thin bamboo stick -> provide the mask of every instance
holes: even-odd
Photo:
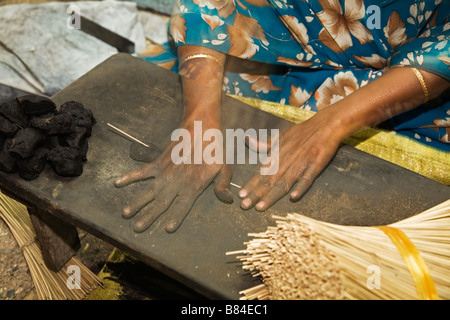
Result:
[[[275,216],[276,226],[267,228],[266,232],[249,234],[253,239],[245,243],[247,249],[234,251],[228,254],[238,253],[244,269],[256,274],[263,280],[264,284],[242,291],[243,299],[259,299],[263,296],[272,299],[283,297],[291,299],[298,298],[323,298],[327,296],[313,290],[336,290],[334,298],[355,299],[418,299],[417,287],[403,257],[396,246],[383,231],[375,227],[345,226],[319,221],[294,213],[285,217]],[[420,253],[432,278],[440,299],[450,299],[450,225],[450,200],[441,204],[414,216],[390,225],[403,231]],[[370,275],[367,270],[369,266],[379,267],[381,277],[381,289],[370,289],[367,282]],[[312,282],[304,284],[313,275],[329,283],[320,287]],[[329,273],[334,267],[339,273],[339,277],[330,277]],[[320,269],[331,267],[326,273]],[[341,284],[344,291],[338,292]]]

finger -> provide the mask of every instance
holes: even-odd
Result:
[[[173,191],[176,190],[172,187],[163,188],[155,197],[155,200],[142,209],[141,210],[141,216],[134,224],[133,228],[135,232],[139,233],[143,232],[150,227],[151,224],[162,214],[167,210],[172,203],[176,196],[176,192]]]
[[[118,187],[123,187],[130,184],[138,181],[147,179],[153,177],[154,177],[159,173],[158,166],[156,163],[151,163],[146,165],[145,165],[138,169],[126,173],[120,177],[115,181],[115,186]]]
[[[153,184],[151,187],[147,187],[144,191],[142,191],[130,201],[128,203],[123,209],[122,213],[122,217],[127,218],[127,219],[132,217],[141,209],[149,203],[155,199],[155,191],[153,187]],[[156,191],[157,193],[159,190]]]
[[[248,196],[251,190],[253,190],[261,181],[263,177],[260,173],[260,172],[259,168],[256,173],[242,186],[240,191],[238,192],[238,196],[242,199]]]
[[[290,194],[290,197],[291,201],[298,201],[303,195],[309,189],[313,183],[318,173],[315,173],[314,170],[308,168],[298,177],[297,182],[292,191]]]
[[[172,205],[167,213],[167,216],[170,217],[168,222],[166,226],[166,232],[171,233],[177,231],[189,213],[194,203],[198,196],[194,195],[179,195],[174,201]]]
[[[269,192],[274,184],[274,177],[272,176],[263,176],[256,178],[259,179],[259,183],[251,189],[250,190],[246,197],[245,197],[241,203],[241,207],[244,209],[249,209],[255,205],[261,198],[265,196],[267,192]]]
[[[214,181],[214,191],[218,199],[223,202],[229,204],[233,203],[233,195],[230,189],[230,184],[232,176],[232,170],[230,165],[224,165],[218,173]]]
[[[245,138],[246,143],[249,149],[250,149],[256,152],[263,153],[269,153],[273,146],[273,143],[276,143],[279,138],[279,134],[278,131],[274,134],[271,129],[271,133],[269,137],[264,131],[260,131],[260,136],[258,137],[251,134],[246,135]]]
[[[259,139],[258,138],[251,135],[246,135],[246,137],[245,137],[248,148],[256,152],[268,153],[270,149],[270,138],[267,138],[266,141]]]
[[[271,207],[275,203],[287,194],[295,182],[295,179],[288,179],[283,177],[276,182],[273,186],[261,199],[255,206],[256,211],[264,211]]]

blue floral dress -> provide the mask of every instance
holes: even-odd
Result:
[[[276,102],[310,110],[317,111],[339,100],[383,74],[385,70],[393,66],[414,67],[434,73],[450,81],[450,0],[425,0],[421,1],[403,0],[317,0],[180,0],[177,13],[170,19],[169,32],[176,46],[185,45],[204,46],[241,59],[261,62],[274,66],[285,67],[288,71],[284,73],[262,74],[240,72],[227,72],[224,81],[224,89],[226,93]],[[434,101],[391,119],[390,123],[397,132],[444,151],[450,152],[450,102],[448,97]]]

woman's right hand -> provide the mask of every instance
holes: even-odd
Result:
[[[230,165],[215,163],[208,164],[202,159],[201,163],[196,164],[192,161],[194,153],[199,151],[203,154],[204,142],[195,137],[193,121],[186,121],[182,127],[185,133],[189,133],[191,139],[189,152],[181,157],[191,157],[190,163],[180,163],[180,143],[186,143],[187,141],[178,142],[174,140],[155,161],[140,168],[126,173],[115,181],[116,187],[123,187],[142,180],[148,180],[142,190],[133,197],[123,209],[122,214],[124,218],[132,218],[139,212],[143,213],[134,224],[134,232],[143,232],[163,213],[167,220],[166,231],[171,233],[177,230],[191,209],[195,201],[210,183],[214,181],[214,190],[217,197],[226,204],[234,201],[230,188],[230,183],[232,174]],[[211,127],[202,122],[202,133]],[[194,148],[202,148],[197,150]]]
[[[122,187],[135,182],[152,178],[139,194],[135,196],[123,210],[123,217],[132,218],[138,211],[142,211],[142,217],[137,220],[133,227],[136,232],[142,232],[146,229],[163,213],[168,217],[167,232],[175,232],[189,212],[196,199],[212,181],[214,181],[215,193],[220,200],[227,203],[232,202],[232,194],[230,190],[231,172],[231,167],[217,162],[209,164],[202,160],[200,164],[179,163],[173,159],[173,151],[179,144],[173,141],[157,160],[136,170],[126,173],[115,182],[117,187]],[[204,151],[203,135],[206,130],[213,129],[220,130],[221,118],[221,100],[225,55],[207,48],[186,45],[178,48],[179,66],[183,89],[184,119],[180,127],[188,133],[191,142],[188,152],[192,156],[196,150]],[[202,124],[201,137],[195,137],[195,122]],[[221,163],[225,163],[224,159]]]

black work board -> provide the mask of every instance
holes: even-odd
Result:
[[[36,180],[26,181],[13,174],[0,173],[0,188],[26,204],[31,204],[52,214],[109,242],[211,299],[239,299],[239,291],[258,284],[259,280],[244,271],[235,256],[227,256],[225,252],[243,249],[249,233],[266,231],[268,225],[275,225],[272,215],[285,215],[290,212],[297,212],[320,220],[349,225],[378,225],[391,223],[421,212],[450,198],[450,191],[448,187],[349,146],[342,146],[329,166],[325,169],[305,196],[298,203],[293,203],[286,197],[266,212],[240,209],[237,196],[233,204],[225,204],[216,199],[212,185],[208,187],[198,199],[179,230],[172,234],[165,232],[164,214],[143,234],[134,233],[132,227],[134,219],[126,220],[121,217],[122,208],[144,182],[119,189],[114,186],[113,181],[122,174],[143,164],[132,159],[129,154],[132,142],[112,132],[106,123],[118,124],[144,141],[153,143],[161,149],[170,142],[170,133],[179,126],[183,112],[181,86],[178,75],[127,54],[116,54],[52,97],[58,105],[68,100],[77,100],[93,111],[97,121],[89,141],[89,150],[82,177],[64,178],[56,175],[48,166]],[[281,129],[293,124],[224,95],[222,110],[224,128],[260,128]],[[259,166],[253,164],[234,165],[233,182],[241,186]],[[237,194],[237,188],[232,188],[233,194]]]

